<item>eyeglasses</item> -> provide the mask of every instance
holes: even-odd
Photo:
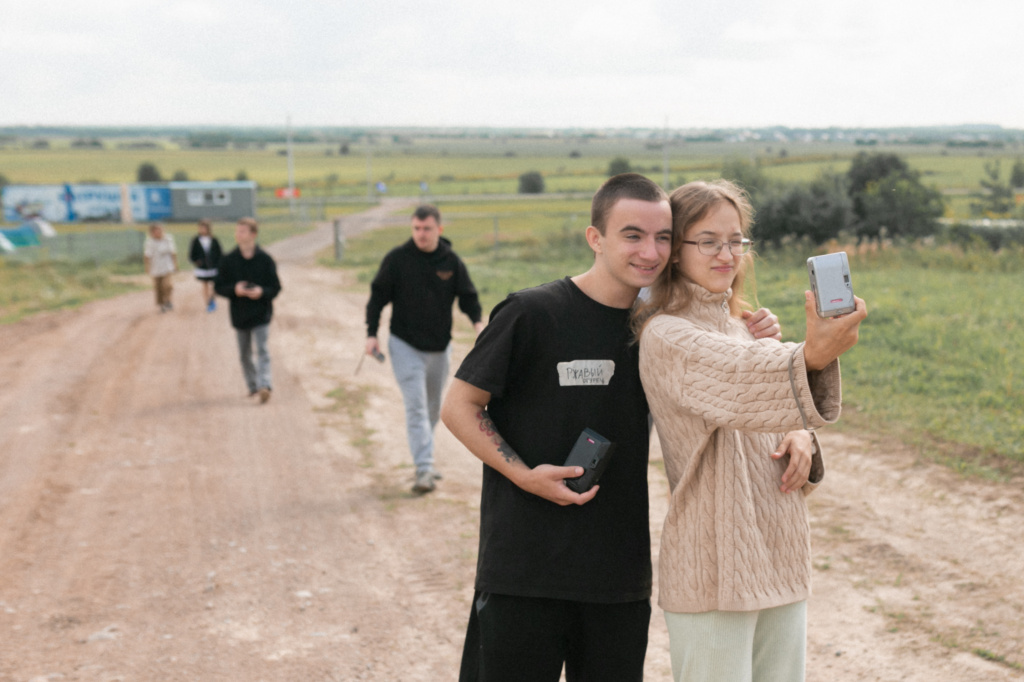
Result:
[[[681,243],[686,244],[696,245],[701,254],[708,256],[715,256],[719,254],[725,244],[729,244],[729,249],[732,254],[737,256],[746,254],[750,251],[754,243],[753,241],[748,239],[732,240],[728,242],[724,242],[720,240],[711,238],[708,238],[697,241],[681,240]]]

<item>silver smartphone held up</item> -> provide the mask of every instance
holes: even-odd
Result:
[[[856,308],[853,291],[847,254],[843,252],[810,257],[807,261],[807,265],[811,288],[815,296],[818,317],[827,318],[854,312]]]

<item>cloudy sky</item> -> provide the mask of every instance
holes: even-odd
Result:
[[[518,0],[514,2],[402,0],[4,0],[0,6],[0,125],[284,125],[290,115],[293,125],[587,127],[733,127],[779,125],[797,127],[934,125],[988,123],[1024,129],[1024,6],[1016,0],[706,0]]]

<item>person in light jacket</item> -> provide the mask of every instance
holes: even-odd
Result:
[[[155,299],[161,313],[172,311],[173,276],[178,271],[177,252],[173,236],[165,232],[162,224],[154,223],[149,226],[149,233],[144,242],[143,251],[146,272],[153,278]]]
[[[856,312],[840,318],[818,319],[812,294],[806,291],[807,339],[803,344],[754,339],[742,321],[744,278],[752,273],[751,207],[742,190],[727,181],[689,183],[672,192],[673,244],[669,265],[651,288],[650,297],[634,318],[640,339],[640,375],[660,439],[671,492],[659,557],[659,600],[668,626],[674,680],[681,682],[803,681],[806,643],[806,601],[810,592],[810,534],[804,497],[823,478],[824,468],[814,429],[839,419],[841,401],[839,356],[854,345],[867,307],[858,297]]]

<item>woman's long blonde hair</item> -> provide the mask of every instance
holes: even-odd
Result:
[[[690,281],[680,269],[681,253],[686,233],[691,226],[705,218],[715,207],[724,202],[733,206],[739,213],[742,236],[749,238],[753,222],[753,209],[746,193],[742,188],[727,180],[721,179],[710,182],[698,181],[688,183],[674,190],[669,197],[673,219],[672,249],[668,265],[651,287],[648,299],[634,310],[633,325],[637,339],[646,321],[657,313],[683,314],[692,303],[690,291],[679,284]],[[729,302],[731,316],[741,317],[742,311],[752,307],[744,298],[744,284],[748,269],[753,276],[753,252],[740,256],[732,287],[733,295]]]

